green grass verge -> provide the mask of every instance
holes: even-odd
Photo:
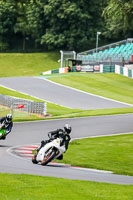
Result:
[[[94,116],[109,115],[124,114],[129,113],[133,113],[133,107],[128,107],[130,108],[121,108],[105,109],[89,110],[77,112],[75,110],[75,114],[74,112],[69,114],[65,114],[60,116],[56,116],[55,118],[65,118],[70,117],[68,118],[81,117]]]
[[[58,52],[50,52],[48,53],[0,53],[0,77],[5,77],[24,76],[33,76],[38,75],[43,72],[46,71],[59,68],[59,65],[58,60],[60,57],[60,53]]]
[[[50,200],[104,200],[132,200],[133,198],[133,186],[116,185],[103,183],[99,183],[86,181],[72,180],[68,180],[60,178],[56,178],[44,177],[28,175],[5,174],[0,174],[0,200],[43,200],[41,199]]]
[[[36,98],[32,97],[31,96],[20,93],[13,90],[8,89],[0,86],[0,94],[5,95],[16,97],[25,99],[29,99],[30,100],[43,102],[43,101]]]
[[[82,74],[80,73],[70,73],[69,76],[55,77],[49,77],[50,80],[78,89],[94,94],[109,98],[123,102],[131,104],[133,104],[133,79],[128,78],[121,75],[116,74],[112,73],[101,74],[89,73]]]
[[[129,175],[133,175],[133,134],[128,134],[130,135],[122,135],[112,136],[100,137],[84,139],[72,141],[69,146],[68,151],[64,154],[64,158],[62,162],[57,160],[57,162],[61,162],[69,164],[76,166],[79,166],[89,168],[99,169],[104,170],[111,171],[117,174]]]
[[[76,109],[72,109],[64,107],[51,103],[47,103],[47,111],[50,116],[48,118],[62,115],[66,115],[65,116],[70,114],[82,112],[81,110]],[[20,98],[27,99],[35,101],[45,102],[41,100],[18,92],[4,88],[5,87],[0,87],[0,94],[7,95]],[[14,121],[18,121],[22,120],[22,121],[26,120],[30,120],[47,119],[47,118],[43,117],[45,118],[43,118],[36,115],[32,115],[31,113],[30,117],[26,117],[14,118]],[[6,114],[10,111],[11,113],[10,109],[3,109],[3,113],[1,110],[0,115],[1,116]]]
[[[16,122],[21,121],[31,121],[44,119],[39,115],[35,114],[31,114],[29,113],[16,110],[16,111],[13,112],[13,120],[14,122],[18,121]],[[1,107],[0,105],[0,117],[6,116],[7,114],[12,113],[12,112],[10,108]]]
[[[27,116],[27,117],[14,118],[14,121],[34,120],[55,118],[80,117],[88,116],[103,115],[119,114],[132,113],[133,113],[133,108],[124,108],[106,109],[89,110],[85,111],[86,110],[71,109],[54,104],[50,103],[47,103],[48,113],[51,115],[47,118],[41,118],[38,116],[34,115],[30,115],[30,117]],[[43,101],[36,98],[11,90],[1,87],[0,88],[0,94],[12,96],[21,98],[28,99],[36,101]],[[0,116],[2,116],[9,112],[10,108],[8,111],[7,109],[2,112],[0,112]]]

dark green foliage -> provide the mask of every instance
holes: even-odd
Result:
[[[44,7],[44,12],[47,23],[48,29],[47,27],[46,32],[43,36],[41,42],[47,44],[49,48],[66,48],[70,50],[77,49],[88,49],[90,44],[95,43],[96,35],[96,33],[98,29],[102,29],[102,9],[103,7],[101,3],[103,1],[96,1],[98,0],[93,1],[77,0],[79,1],[63,0],[51,0],[47,1]]]
[[[16,14],[15,3],[9,0],[10,1],[0,1],[0,49],[3,50],[4,50],[8,48],[8,44],[11,38],[14,31],[13,28],[14,25],[16,20]]]
[[[48,50],[55,49],[74,50],[78,51],[92,49],[90,48],[95,48],[96,39],[96,35],[97,31],[103,32],[102,33],[99,39],[99,46],[106,44],[104,43],[109,43],[109,38],[117,40],[124,39],[128,37],[132,37],[133,31],[133,5],[131,0],[126,1],[124,0],[79,0],[11,0],[0,0],[0,49],[2,52],[6,50],[16,49],[20,49],[24,52],[28,49],[42,49]]]
[[[60,48],[68,50],[79,49],[88,49],[91,45],[95,43],[96,36],[96,32],[103,29],[102,16],[102,12],[104,5],[102,4],[102,0],[99,1],[97,0],[92,1],[92,0],[87,1],[87,0],[49,0],[19,0],[21,1],[13,0],[0,0],[0,35],[1,47],[3,44],[3,49],[7,46],[15,48],[16,43],[19,43],[20,47],[24,52],[28,48],[29,43],[35,44],[31,47],[35,48],[43,46],[47,49],[60,49]],[[9,41],[12,37],[13,42]]]
[[[132,37],[133,33],[133,2],[130,0],[109,0],[109,4],[108,5],[104,10],[103,14],[105,18],[107,29],[105,35],[111,38],[112,37],[118,38],[121,37],[126,39],[128,37]]]

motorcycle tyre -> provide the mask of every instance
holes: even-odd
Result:
[[[53,160],[56,155],[56,150],[53,150],[50,156],[47,160],[43,160],[41,161],[41,165],[44,165],[42,166],[46,165]]]
[[[38,161],[36,159],[36,154],[32,159],[32,163],[37,164],[38,164]]]

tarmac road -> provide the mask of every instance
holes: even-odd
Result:
[[[31,160],[19,158],[8,153],[7,152],[8,149],[17,145],[25,145],[39,143],[43,139],[47,139],[47,132],[62,127],[66,123],[71,124],[73,129],[71,136],[73,138],[78,138],[95,136],[104,135],[109,135],[122,133],[129,132],[133,132],[133,125],[132,121],[133,117],[133,114],[128,114],[124,115],[100,116],[82,118],[66,119],[55,120],[32,122],[18,123],[14,123],[14,127],[12,132],[5,141],[0,141],[0,173],[14,173],[23,174],[21,173],[29,174],[45,176],[56,177],[79,180],[87,180],[101,182],[111,183],[118,184],[133,185],[133,177],[117,175],[109,173],[103,172],[98,172],[87,170],[75,168],[68,166],[57,165],[53,163],[47,166],[36,165],[32,164]]]
[[[0,141],[0,172],[5,173],[31,174],[36,175],[56,177],[60,177],[69,179],[82,180],[87,180],[101,182],[130,185],[129,184],[133,185],[133,177],[117,175],[105,172],[93,171],[66,166],[51,164],[48,166],[34,165],[30,160],[16,157],[15,155],[9,153],[9,149],[19,145],[30,145],[38,143],[43,139],[47,139],[47,132],[48,132],[54,129],[62,127],[66,123],[70,123],[73,129],[71,134],[72,138],[78,138],[95,136],[104,135],[108,135],[122,133],[133,132],[133,125],[132,121],[133,117],[133,114],[127,114],[125,115],[101,116],[80,118],[55,120],[32,122],[18,123],[14,123],[14,127],[12,132],[5,141]],[[95,95],[88,94],[66,87],[55,84],[44,79],[40,79],[35,77],[13,77],[9,78],[0,78],[0,84],[18,91],[52,102],[68,107],[83,109],[113,108],[117,108],[130,107],[130,105],[122,103],[99,97]]]
[[[115,108],[122,108],[129,107],[133,106],[128,104],[119,102],[109,99],[87,93],[80,91],[58,84],[56,84],[48,80],[43,78],[33,77],[10,77],[6,78],[0,78],[0,85],[2,85],[13,89],[17,91],[25,93],[44,100],[47,101],[52,102],[56,104],[71,108],[80,109],[90,109],[90,110],[94,109]]]

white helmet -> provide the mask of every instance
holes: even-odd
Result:
[[[70,125],[69,124],[65,124],[64,128],[67,133],[70,134],[70,133],[72,129]]]
[[[6,117],[6,122],[10,123],[12,120],[12,114],[7,114]]]

